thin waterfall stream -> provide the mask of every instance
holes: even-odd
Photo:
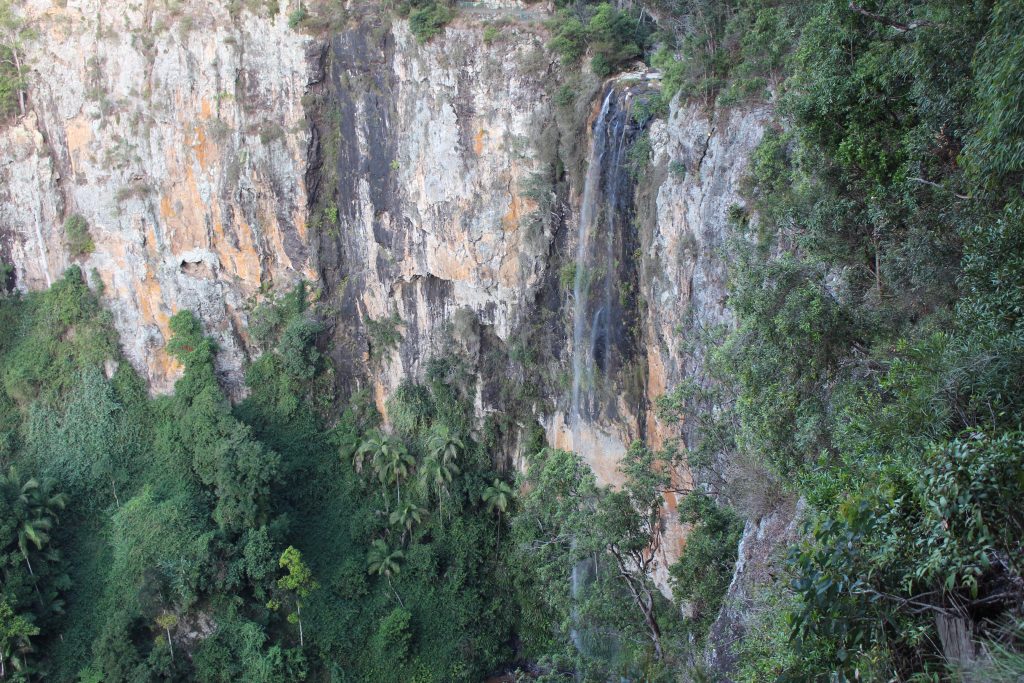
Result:
[[[626,346],[628,313],[619,292],[624,263],[632,262],[632,253],[627,247],[632,244],[634,179],[629,170],[629,150],[644,128],[633,119],[632,110],[635,91],[613,82],[607,86],[599,112],[593,124],[579,214],[573,283],[572,320],[572,378],[568,417],[573,449],[582,455],[584,429],[604,414],[614,414],[613,375],[621,361],[621,347]],[[571,575],[571,592],[574,603],[580,598],[581,592],[597,570],[594,558],[575,563]],[[586,652],[594,638],[578,620],[574,609],[571,639],[578,652]]]

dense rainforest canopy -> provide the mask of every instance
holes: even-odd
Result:
[[[548,29],[567,76],[551,86],[562,107],[573,104],[579,68],[605,78],[642,60],[662,71],[662,92],[636,116],[663,117],[673,97],[723,109],[770,101],[777,114],[753,158],[726,252],[734,325],[678,341],[707,362],[707,379],[671,388],[657,405],[662,420],[687,419],[695,438],[657,450],[637,441],[621,464],[624,485],[605,489],[578,455],[549,447],[527,410],[520,469],[500,449],[494,420],[482,426],[474,415],[473,372],[457,356],[436,355],[419,382],[408,382],[388,400],[385,426],[370,392],[337,380],[327,345],[331,312],[306,285],[253,305],[249,332],[263,353],[247,367],[245,399],[231,403],[216,373],[217,349],[188,310],[173,316],[168,351],[183,370],[172,395],[154,397],[122,355],[98,277],[72,267],[46,291],[22,294],[7,287],[0,308],[0,679],[67,681],[478,681],[510,671],[534,680],[714,680],[702,653],[732,577],[741,533],[777,500],[799,500],[801,531],[751,608],[745,635],[736,642],[732,681],[957,680],[972,666],[974,680],[1019,681],[1024,674],[1024,10],[1020,0],[675,0],[633,5],[561,3]],[[677,514],[690,532],[683,555],[670,569],[671,601],[656,587],[650,558],[664,528],[662,494],[671,489],[683,495]],[[0,13],[0,113],[16,114],[25,85],[13,58],[28,37],[8,10]],[[412,2],[399,5],[421,40],[436,40],[458,9],[444,2]],[[401,332],[385,320],[376,324],[377,353]],[[85,224],[71,217],[78,253],[92,249]],[[649,164],[649,142],[640,138],[629,163]],[[694,483],[682,491],[668,471],[686,467]],[[319,18],[303,4],[291,23],[299,28]]]

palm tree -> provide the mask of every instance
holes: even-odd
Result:
[[[515,491],[506,483],[498,478],[495,478],[492,484],[485,489],[482,495],[482,499],[490,513],[497,511],[498,517],[498,545],[500,548],[500,540],[501,518],[502,514],[507,511]]]
[[[454,461],[445,462],[439,454],[431,454],[424,461],[420,471],[420,484],[428,493],[432,492],[437,495],[439,503],[443,497],[448,494],[448,487],[452,482],[455,475],[459,474],[460,470]]]
[[[363,443],[356,449],[352,452],[353,466],[357,472],[361,472],[365,463],[369,457],[371,464],[378,458],[378,454],[387,449],[387,438],[378,431],[373,431]]]
[[[6,476],[0,476],[0,489],[10,503],[16,524],[18,548],[26,562],[30,575],[35,576],[29,555],[29,544],[34,545],[37,551],[41,551],[50,539],[49,533],[58,521],[57,510],[63,510],[66,505],[66,497],[62,494],[52,494],[49,485],[42,485],[34,478],[22,481],[20,474],[15,467],[11,466]]]
[[[374,465],[377,467],[378,477],[382,485],[392,483],[396,484],[396,503],[401,504],[400,491],[401,482],[407,478],[415,464],[415,460],[400,441],[389,441],[386,448],[379,452],[379,461]]]
[[[400,573],[400,563],[405,554],[399,549],[390,549],[383,539],[376,539],[371,545],[367,558],[367,570],[370,575],[385,576],[400,605],[404,608],[401,598],[394,588],[391,577]]]
[[[353,464],[356,470],[361,472],[366,462],[369,461],[382,485],[396,484],[398,501],[400,502],[400,487],[401,481],[408,477],[415,461],[408,453],[402,442],[387,436],[378,431],[373,431],[353,454]],[[388,500],[385,494],[385,506],[388,507]]]
[[[390,525],[399,526],[403,528],[402,541],[404,543],[407,534],[411,534],[413,527],[421,523],[427,514],[427,510],[418,506],[411,501],[407,500],[403,505],[390,514],[389,519]]]
[[[428,447],[431,453],[437,457],[444,464],[453,464],[464,450],[464,446],[463,442],[453,435],[447,426],[440,424],[435,424],[431,429],[430,435],[428,438]]]

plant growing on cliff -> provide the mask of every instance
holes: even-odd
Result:
[[[91,236],[88,229],[88,224],[85,218],[80,214],[71,214],[65,221],[64,226],[65,237],[70,254],[83,255],[91,253],[95,247]]]
[[[402,339],[402,334],[398,328],[403,324],[397,311],[393,311],[391,315],[385,318],[373,319],[368,316],[364,318],[369,349],[368,353],[370,361],[374,363],[379,363],[392,351],[396,348]]]
[[[409,15],[409,26],[411,31],[420,43],[428,42],[443,31],[444,27],[454,18],[455,14],[447,0],[413,0]]]
[[[27,90],[28,83],[27,78],[28,67],[25,54],[26,43],[35,37],[35,30],[15,11],[16,4],[10,0],[0,0],[0,115],[8,116],[16,112],[23,116],[26,114]]]
[[[609,76],[632,60],[640,58],[648,47],[654,23],[642,13],[634,9],[623,11],[608,3],[601,3],[595,6],[583,4],[571,9],[562,9],[549,24],[554,33],[548,47],[560,55],[565,64],[576,65],[588,50],[592,52],[591,69],[600,79]]]
[[[669,568],[673,587],[673,596],[681,602],[690,604],[692,625],[698,638],[703,637],[718,613],[732,576],[737,554],[737,548],[743,529],[743,522],[731,509],[720,506],[706,494],[700,491],[693,491],[686,496],[678,507],[679,521],[690,529],[681,558]]]

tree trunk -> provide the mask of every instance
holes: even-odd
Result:
[[[111,477],[111,481],[113,493],[117,507],[120,508],[120,506],[115,483],[113,479]]]
[[[389,584],[399,603],[404,610],[404,604],[400,596],[397,591],[394,587],[390,575],[387,575],[387,579]]]
[[[641,612],[655,651],[655,660],[660,661],[663,655],[661,641],[660,627],[654,614],[653,597],[648,589],[643,585],[644,577],[638,578],[630,574],[623,559],[618,552],[612,549],[612,554],[615,559],[619,569],[619,574],[626,584],[633,598],[636,605]]]
[[[656,620],[653,610],[653,599],[648,591],[646,603],[640,606],[642,611],[654,646],[656,660],[660,661],[663,655],[662,651],[660,627]]]
[[[173,644],[172,643],[171,634],[169,626],[165,627],[168,643],[170,653],[172,661],[174,660]]]
[[[302,623],[301,618],[301,604],[298,602],[296,602],[297,615],[297,619],[299,628],[300,636],[300,648],[304,648],[304,635]]]

